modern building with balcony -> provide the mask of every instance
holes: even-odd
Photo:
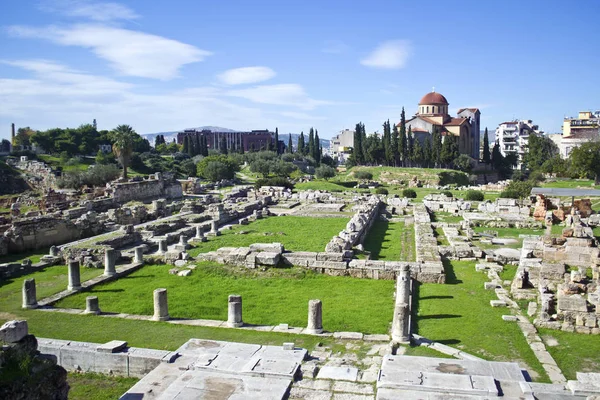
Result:
[[[592,111],[583,111],[579,113],[577,118],[568,117],[564,119],[560,140],[556,140],[559,148],[561,157],[567,158],[572,150],[587,142],[600,140],[600,111],[590,112]]]
[[[532,120],[515,120],[501,123],[496,129],[495,134],[495,138],[499,145],[501,154],[505,157],[510,154],[516,154],[518,158],[517,168],[520,168],[523,156],[526,151],[530,133],[543,134],[543,131],[540,131],[538,125],[534,125]]]

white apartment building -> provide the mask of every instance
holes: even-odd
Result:
[[[330,153],[333,158],[337,157],[340,164],[343,164],[351,152],[351,151],[354,146],[354,130],[344,129],[337,135],[330,140]]]
[[[522,159],[527,147],[529,136],[532,132],[539,134],[543,134],[543,131],[540,131],[538,125],[534,125],[532,120],[515,120],[501,123],[496,129],[495,134],[495,140],[499,143],[501,154],[506,157],[509,154],[518,154],[518,161],[517,168],[520,168]],[[490,143],[490,152],[493,147],[494,143]]]

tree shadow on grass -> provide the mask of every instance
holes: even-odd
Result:
[[[439,339],[439,340],[428,338],[435,341],[436,342],[446,345],[453,345],[460,344],[461,342],[461,340],[455,339]]]
[[[457,318],[462,318],[462,315],[452,314],[430,314],[432,315],[427,315],[419,316],[418,318],[419,320],[432,319],[438,319]]]
[[[93,292],[96,293],[118,293],[123,292],[126,290],[122,289],[94,289]]]
[[[442,260],[446,277],[446,281],[445,284],[458,284],[463,283],[463,281],[457,278],[456,274],[455,276],[454,268],[451,263],[450,260],[444,259]]]
[[[441,299],[453,299],[454,297],[455,296],[447,295],[434,295],[430,296],[425,296],[420,298],[420,300],[424,300]]]
[[[385,240],[386,233],[389,226],[389,222],[385,221],[377,220],[372,227],[368,233],[365,241],[364,246],[365,250],[370,252],[371,256],[371,259],[377,260],[381,251],[383,247],[383,243],[390,240]]]

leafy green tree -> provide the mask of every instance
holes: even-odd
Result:
[[[571,169],[574,174],[582,178],[594,179],[596,184],[600,184],[600,142],[591,142],[585,143],[580,146],[573,149],[569,156],[571,163]]]
[[[35,131],[29,127],[20,127],[22,128],[18,128],[15,136],[13,146],[27,146],[31,145],[31,137],[37,132]]]
[[[365,150],[365,162],[372,165],[378,164],[382,163],[385,156],[383,147],[382,142],[377,135],[375,133],[368,135],[364,144]]]
[[[485,129],[483,141],[483,153],[482,158],[483,162],[487,165],[491,163],[491,157],[489,143],[488,131],[487,126]]]
[[[452,162],[455,167],[461,171],[468,173],[471,172],[472,168],[471,159],[468,155],[464,154],[460,154],[457,158],[455,158]]]
[[[123,167],[123,179],[127,180],[127,170],[133,151],[133,147],[137,136],[138,136],[131,126],[127,125],[119,125],[112,131],[111,131],[109,136],[112,142],[113,151],[119,161]]]
[[[284,161],[280,159],[270,161],[269,165],[271,173],[277,176],[282,177],[289,177],[297,168],[293,163]]]
[[[535,170],[541,167],[546,160],[550,159],[559,154],[558,148],[552,140],[546,136],[536,134],[532,132],[529,136],[527,150],[523,158],[523,164],[531,171]]]
[[[453,160],[457,158],[459,154],[458,149],[457,137],[451,134],[446,135],[442,144],[442,148],[440,158],[441,163],[445,165],[449,167]]]
[[[336,174],[336,170],[330,166],[326,165],[321,165],[320,167],[316,168],[315,173],[317,178],[319,179],[323,179],[327,180],[330,178],[334,177]]]
[[[232,179],[237,171],[239,170],[239,164],[233,157],[220,154],[215,155],[205,156],[197,165],[197,175],[214,182],[223,179]]]
[[[265,178],[268,177],[271,170],[270,161],[262,159],[257,159],[249,164],[251,172],[255,173],[260,174]]]
[[[414,163],[416,163],[417,166],[421,166],[423,161],[424,157],[423,149],[419,141],[420,140],[415,139],[414,141],[413,148],[412,159]]]

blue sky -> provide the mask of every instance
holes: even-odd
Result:
[[[307,131],[313,125],[324,139],[363,120],[369,132],[380,130],[384,120],[398,121],[402,105],[410,117],[416,110],[419,99],[433,88],[448,98],[452,115],[461,107],[480,107],[483,125],[493,129],[501,122],[515,118],[533,119],[545,132],[560,132],[563,116],[575,115],[579,110],[600,109],[597,81],[600,62],[598,49],[600,8],[597,1],[560,2],[556,1],[363,1],[146,1],[107,2],[78,0],[4,1],[0,18],[0,137],[9,138],[10,123],[40,129],[77,126],[97,118],[99,129],[111,129],[123,123],[132,125],[140,134],[211,124],[241,130],[279,127],[280,133]]]

